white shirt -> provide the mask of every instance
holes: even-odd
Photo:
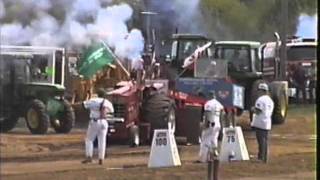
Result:
[[[258,114],[254,114],[253,117],[253,119],[251,123],[251,126],[256,127],[261,129],[270,130],[271,128],[272,121],[271,118],[273,111],[274,107],[274,103],[272,99],[267,95],[263,95],[256,100],[255,104],[255,108],[259,109],[262,111]]]
[[[221,109],[222,111],[224,107],[223,106],[220,102],[215,99],[210,99],[212,100],[207,101],[204,106],[204,110],[206,111],[210,111],[212,113],[213,117],[212,120],[213,118],[213,123],[215,123],[214,127],[220,127],[220,117]]]
[[[103,104],[106,109],[107,107],[108,113],[113,113],[114,111],[113,105],[112,104],[109,100],[98,97],[97,98],[93,98],[87,101],[84,101],[83,104],[85,108],[90,110],[90,118],[100,119],[100,107],[103,100],[104,100],[104,104]]]

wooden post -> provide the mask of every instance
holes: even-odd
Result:
[[[214,149],[213,152],[209,152],[208,169],[207,179],[210,180],[218,180],[219,164],[219,157],[218,153],[216,149]]]

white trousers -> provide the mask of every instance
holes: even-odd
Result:
[[[220,128],[221,127],[210,127],[203,130],[201,136],[200,150],[199,153],[199,160],[202,162],[207,162],[208,160],[210,151],[214,150],[212,149],[218,147],[218,139]]]
[[[105,155],[106,144],[108,127],[108,122],[105,120],[99,120],[95,121],[91,120],[88,127],[85,141],[86,151],[86,157],[92,157],[93,155],[93,142],[97,136],[98,139],[98,153],[99,159],[104,159]]]

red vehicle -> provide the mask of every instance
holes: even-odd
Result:
[[[297,69],[300,69],[303,74],[301,78],[305,84],[300,83],[305,89],[307,92],[307,98],[312,101],[315,99],[316,70],[317,59],[316,55],[317,43],[314,39],[300,39],[297,38],[288,40],[286,45],[287,47],[287,79],[289,83],[289,97],[296,97],[296,92],[297,92],[296,88],[297,84],[295,84],[294,77],[295,73],[297,73]],[[260,49],[263,49],[264,55],[264,60],[265,74],[268,79],[274,79],[275,74],[274,73],[276,55],[277,53],[276,42],[269,42],[262,45]],[[277,46],[280,47],[280,42]]]
[[[119,141],[126,141],[132,146],[137,146],[142,143],[150,142],[152,139],[154,129],[158,129],[169,128],[175,131],[175,116],[174,103],[167,95],[168,90],[166,85],[168,84],[166,80],[147,80],[142,84],[136,83],[136,81],[127,81],[119,82],[113,90],[108,92],[108,98],[113,104],[115,112],[113,117],[109,117],[109,130],[108,135],[112,141],[112,139]],[[160,91],[157,89],[157,85],[163,86]]]

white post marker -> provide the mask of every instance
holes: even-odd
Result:
[[[167,129],[156,129],[154,132],[153,140],[152,141],[151,152],[149,157],[148,168],[163,167],[179,166],[182,164],[181,163],[176,143],[175,138],[173,132]]]
[[[238,161],[245,160],[249,160],[249,156],[242,131],[241,127],[238,126],[234,127],[223,128],[223,135],[222,142],[219,159],[221,162]]]

